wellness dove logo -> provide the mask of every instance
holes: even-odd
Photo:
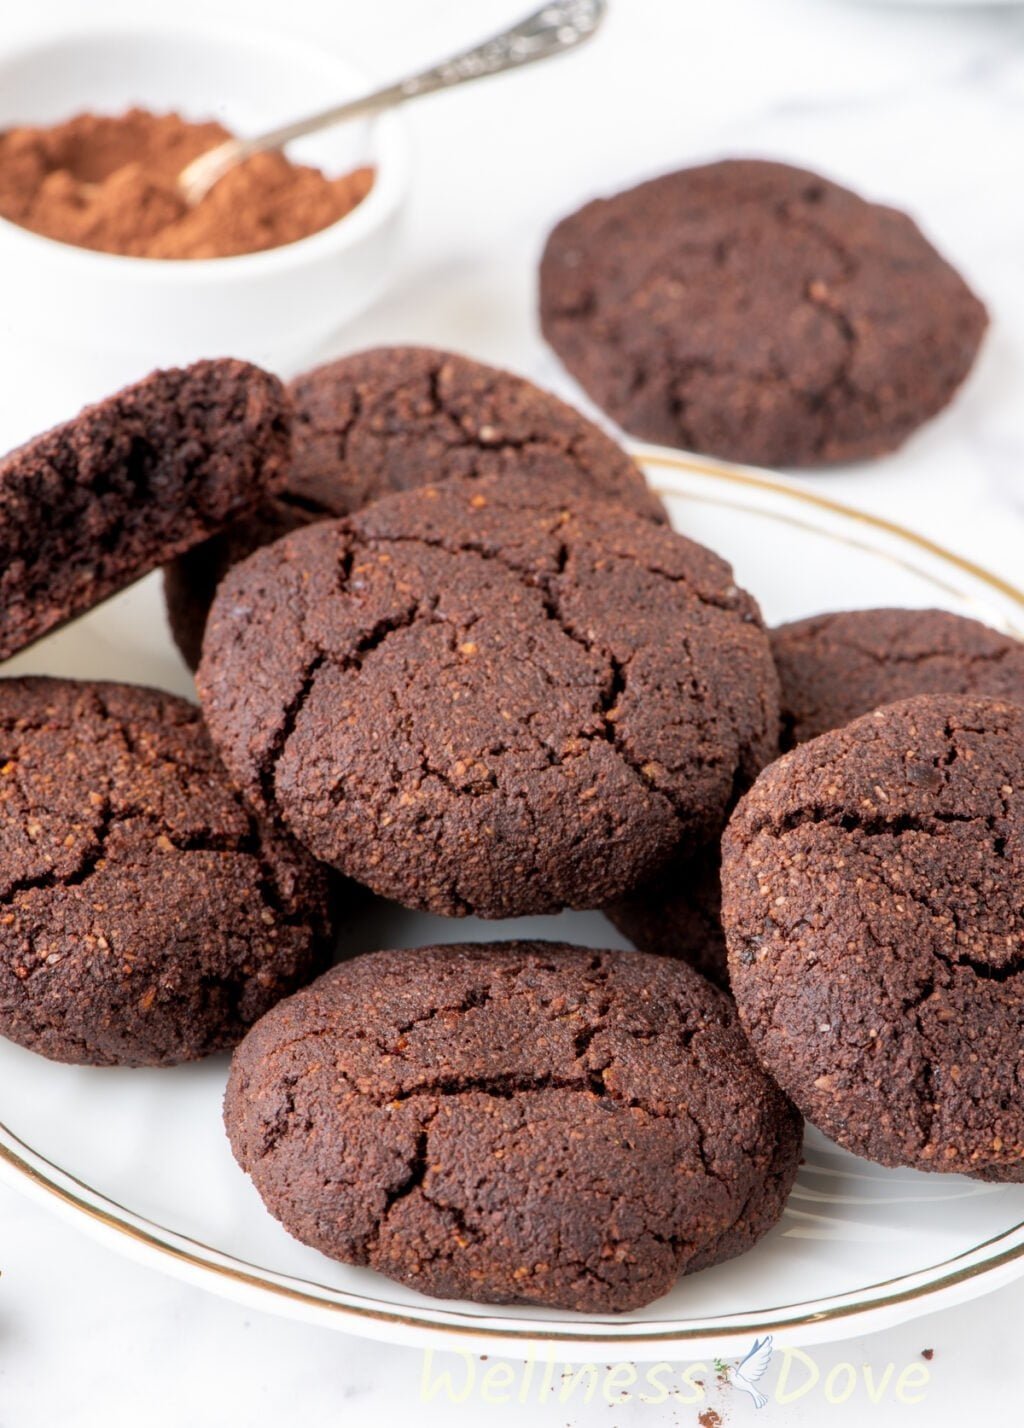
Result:
[[[732,1365],[727,1365],[718,1360],[715,1365],[733,1387],[750,1395],[757,1409],[763,1408],[767,1402],[767,1398],[756,1386],[763,1377],[771,1360],[773,1352],[773,1339],[771,1335],[767,1335],[762,1338],[756,1338],[751,1348],[743,1359]]]

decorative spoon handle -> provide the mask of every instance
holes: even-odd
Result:
[[[199,156],[182,171],[177,182],[187,202],[196,204],[222,175],[238,163],[256,153],[282,147],[296,139],[352,119],[393,107],[418,97],[520,67],[568,51],[594,34],[604,17],[608,0],[553,0],[512,28],[421,72],[320,113],[249,139],[230,139]]]

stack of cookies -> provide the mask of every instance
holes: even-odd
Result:
[[[39,678],[0,681],[0,1031],[52,1059],[105,1066],[168,1065],[235,1048],[224,1106],[230,1144],[273,1214],[301,1241],[435,1295],[603,1312],[631,1310],[666,1292],[677,1277],[746,1251],[778,1220],[797,1170],[803,1114],[846,1147],[880,1162],[1003,1180],[1024,1180],[1024,1119],[1019,1092],[1024,1030],[1024,648],[1001,634],[945,612],[865,611],[826,615],[771,631],[722,558],[678,533],[626,452],[578,412],[522,379],[447,352],[395,347],[344,358],[285,387],[258,369],[227,360],[153,375],[0,462],[0,654],[5,657],[161,565],[171,627],[196,680],[201,710],[157,690]],[[345,886],[337,874],[413,910],[494,919],[603,907],[639,948],[628,953],[518,940],[345,955]],[[572,221],[546,259],[546,322],[559,341],[576,345],[584,318],[600,330],[586,350],[609,381],[608,333],[638,337],[590,269],[608,221],[630,243],[629,209]],[[737,244],[766,243],[760,212],[804,251],[841,219],[875,262],[876,220],[828,186],[750,165],[730,178],[741,198]],[[807,452],[856,450],[849,368],[818,404],[796,401],[793,380],[757,392],[766,432],[792,439],[802,411],[816,424]],[[644,202],[700,226],[718,171],[647,194]],[[700,364],[686,368],[689,420],[739,420]],[[626,385],[649,426],[679,374],[668,357]],[[940,287],[944,314],[969,345],[984,325],[950,276]],[[909,428],[896,388],[860,444],[878,450]],[[897,265],[916,275],[917,239],[893,218]],[[807,300],[834,334],[838,308],[816,287]],[[619,264],[613,298],[636,312]],[[557,263],[577,274],[554,301]]]

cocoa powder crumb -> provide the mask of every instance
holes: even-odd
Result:
[[[177,191],[176,178],[189,161],[232,136],[217,121],[191,122],[174,113],[161,115],[136,107],[116,117],[85,113],[51,127],[17,127],[0,134],[0,216],[44,236],[89,249],[131,256],[168,259],[200,259],[245,254],[281,246],[319,231],[342,218],[366,197],[375,179],[373,168],[362,167],[335,179],[315,168],[291,163],[281,152],[255,155],[227,173],[191,210]]]

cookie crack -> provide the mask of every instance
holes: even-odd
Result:
[[[948,952],[938,945],[932,945],[928,950],[930,958],[951,970],[961,967],[970,971],[981,979],[1001,983],[1011,981],[1024,971],[1024,951],[999,962],[991,962],[965,951]],[[930,917],[940,919],[945,923],[951,921],[957,936],[963,932],[956,908],[941,902],[937,908],[928,897],[920,891],[893,882],[886,874],[883,863],[875,867],[875,875],[894,899],[914,904]],[[919,978],[918,990],[901,1001],[901,1009],[904,1013],[917,1010],[927,1002],[936,991],[936,980],[933,971],[928,971]]]
[[[504,429],[500,416],[492,423],[468,426],[457,405],[446,398],[441,386],[442,364],[433,366],[426,373],[427,410],[417,414],[427,420],[445,419],[447,429],[431,432],[432,436],[442,441],[446,450],[499,454],[520,452],[549,454],[566,459],[581,475],[592,475],[593,466],[584,455],[586,435],[577,431],[567,432],[564,440],[549,430],[532,429],[519,436],[514,436]],[[492,382],[474,391],[476,405],[485,406],[489,402],[501,403],[496,384]],[[390,388],[378,406],[383,407],[395,400],[404,387]],[[376,408],[367,414],[361,408],[356,420],[349,424],[345,436],[368,415],[371,422]],[[338,456],[341,461],[347,460],[347,443]],[[411,380],[406,389],[416,390],[417,383]],[[468,475],[477,476],[481,473],[474,468]]]
[[[847,832],[855,832],[866,837],[899,837],[907,833],[916,833],[927,836],[941,836],[941,827],[959,825],[980,825],[990,833],[996,833],[999,820],[995,814],[983,815],[937,809],[925,814],[897,813],[888,816],[881,812],[874,814],[856,812],[839,805],[814,804],[791,812],[776,820],[766,813],[752,824],[752,836],[765,832],[781,837],[809,826],[829,826]],[[994,847],[999,857],[1005,854],[1005,841],[1001,836],[994,839]]]
[[[325,651],[319,650],[308,662],[305,673],[294,695],[287,705],[272,738],[262,754],[257,771],[259,785],[263,802],[268,807],[274,807],[276,771],[302,711],[310,695],[318,673],[328,660]]]
[[[305,911],[289,904],[282,894],[273,866],[265,855],[259,831],[250,814],[250,827],[242,834],[220,834],[208,828],[183,836],[169,833],[163,820],[145,808],[114,806],[108,798],[101,808],[98,823],[76,867],[65,872],[52,870],[11,881],[0,894],[0,908],[14,908],[24,894],[31,891],[84,886],[99,872],[108,855],[110,840],[118,831],[128,826],[142,824],[150,830],[157,845],[162,841],[164,851],[184,854],[206,853],[251,859],[259,871],[259,892],[268,908],[290,926],[306,926]]]
[[[337,445],[337,460],[342,465],[346,464],[348,457],[348,449],[352,435],[361,420],[363,413],[363,399],[357,387],[352,388],[351,407],[348,419],[341,427],[334,429],[334,434]]]
[[[966,953],[961,953],[954,955],[947,954],[938,949],[933,949],[933,956],[951,968],[962,967],[968,969],[981,979],[1001,983],[1009,982],[1024,972],[1024,952],[1002,962],[992,963]]]
[[[607,672],[594,707],[601,726],[592,733],[580,730],[580,737],[586,740],[601,739],[612,747],[621,761],[647,791],[665,800],[679,823],[685,823],[690,815],[682,798],[673,790],[660,787],[653,779],[657,769],[651,762],[638,759],[628,748],[617,726],[618,707],[626,691],[629,659],[620,659],[607,645],[598,645],[580,632],[562,610],[556,592],[548,581],[538,586],[546,615],[567,637],[589,654],[599,656],[605,663]]]
[[[675,1110],[663,1110],[639,1098],[620,1095],[606,1084],[605,1073],[615,1065],[610,1062],[599,1068],[583,1067],[573,1076],[550,1073],[500,1072],[489,1075],[474,1074],[439,1076],[377,1098],[360,1082],[355,1082],[342,1066],[334,1067],[334,1073],[349,1089],[352,1094],[377,1109],[393,1108],[406,1103],[432,1098],[442,1102],[446,1099],[476,1094],[512,1101],[521,1094],[536,1094],[551,1090],[569,1091],[607,1100],[624,1109],[638,1111],[654,1120],[673,1120]],[[335,1034],[331,1028],[321,1027],[293,1038],[276,1050],[277,1054],[306,1044],[328,1040]],[[300,1077],[290,1073],[281,1080],[294,1086]],[[389,1046],[382,1054],[394,1055]],[[428,1015],[421,1020],[430,1021]]]
[[[99,819],[89,842],[84,848],[77,866],[63,874],[51,869],[42,873],[10,881],[0,898],[0,906],[10,907],[22,893],[34,890],[76,886],[86,882],[96,871],[105,854],[107,842],[116,823],[124,820],[114,815],[109,799],[105,799],[99,811]]]
[[[909,1016],[915,1026],[921,1046],[920,1064],[913,1078],[912,1088],[916,1111],[916,1124],[922,1147],[929,1145],[938,1108],[935,1080],[935,1051],[921,1014],[921,1009],[935,993],[937,984],[934,971],[928,971],[921,979],[915,993],[902,999],[900,1005],[901,1015],[905,1018]]]
[[[521,581],[527,589],[537,589],[543,580],[564,570],[564,563],[572,553],[568,542],[561,542],[555,553],[552,572],[535,571],[510,559],[501,550],[474,540],[451,542],[442,537],[392,531],[385,534],[360,535],[361,543],[367,547],[411,544],[442,551],[454,556],[471,555],[498,565]],[[647,574],[687,590],[697,604],[708,609],[724,610],[743,618],[736,602],[736,586],[721,595],[697,587],[689,573],[675,573],[654,562],[642,562],[631,552],[624,552],[613,545],[604,544],[603,554],[634,563]],[[569,519],[569,511],[563,510],[555,518],[546,533],[554,537]]]
[[[328,430],[335,443],[335,458],[340,466],[347,464],[349,443],[353,432],[362,419],[364,409],[362,396],[357,386],[352,386],[349,413],[344,421],[332,424]],[[276,493],[275,498],[285,504],[320,516],[328,514],[323,506],[289,489]],[[296,416],[296,437],[299,426],[316,431],[318,423],[307,416]]]
[[[599,1073],[573,1076],[560,1076],[554,1073],[537,1073],[509,1072],[488,1075],[445,1076],[410,1087],[389,1098],[388,1104],[398,1104],[424,1097],[436,1097],[442,1100],[452,1097],[477,1094],[500,1099],[512,1100],[523,1094],[533,1094],[553,1090],[575,1091],[599,1097],[608,1096],[623,1106],[629,1103],[610,1095]],[[647,1110],[642,1105],[636,1109]]]
[[[576,736],[586,741],[597,736],[612,745],[624,765],[647,792],[663,799],[680,822],[689,816],[682,797],[653,783],[647,762],[634,758],[615,728],[614,711],[625,689],[627,660],[618,660],[610,649],[598,647],[581,634],[564,615],[552,582],[566,568],[572,552],[564,541],[556,549],[553,573],[532,574],[484,545],[471,542],[451,543],[440,537],[394,534],[363,541],[366,546],[395,543],[418,545],[494,562],[539,596],[544,617],[556,625],[564,635],[591,655],[597,654],[608,668],[594,708],[601,727],[593,733],[579,729]],[[416,603],[400,614],[390,614],[377,623],[349,656],[332,657],[319,650],[307,668],[306,676],[290,703],[265,754],[260,777],[265,800],[272,800],[275,771],[320,669],[328,660],[339,669],[358,669],[367,653],[378,647],[394,630],[412,625],[421,617],[448,623],[437,616],[437,599],[425,611]],[[424,772],[441,781],[454,796],[487,795],[497,786],[493,775],[476,788],[455,783],[420,751]],[[648,573],[685,585],[700,603],[722,606],[706,598],[684,577],[678,579],[654,566]],[[554,762],[563,763],[567,756],[537,738],[537,746],[546,749]],[[554,535],[565,520],[559,515],[549,533]],[[349,553],[349,568],[354,558],[354,551]],[[347,570],[341,577],[342,588],[347,577]]]
[[[958,663],[990,665],[1003,663],[1014,650],[1014,644],[1010,642],[997,649],[966,652],[961,650],[947,651],[936,649],[915,651],[896,649],[882,650],[856,640],[847,638],[840,642],[839,648],[846,649],[886,670],[896,666],[916,667],[946,658],[955,657]]]
[[[934,1125],[938,1112],[937,1092],[935,1082],[935,1064],[933,1051],[925,1034],[919,1016],[914,1019],[918,1029],[918,1033],[926,1049],[913,1082],[914,1095],[917,1108],[917,1127],[921,1142],[922,1148],[930,1146]]]
[[[387,1220],[396,1205],[422,1187],[429,1167],[428,1151],[430,1126],[439,1112],[439,1108],[428,1115],[417,1131],[407,1172],[400,1182],[388,1191],[371,1242],[378,1242],[385,1228]]]
[[[678,1107],[693,1127],[695,1139],[695,1145],[700,1163],[706,1175],[724,1185],[722,1178],[714,1168],[713,1159],[707,1144],[707,1134],[705,1128],[699,1119],[687,1105]]]
[[[591,467],[580,457],[579,446],[584,439],[582,433],[574,433],[565,441],[553,440],[550,432],[532,430],[521,436],[514,437],[497,425],[492,427],[488,422],[473,429],[467,428],[456,407],[446,400],[441,388],[440,378],[441,366],[435,366],[427,374],[433,415],[446,417],[459,432],[459,439],[445,440],[449,447],[486,452],[543,452],[566,458],[581,474],[589,474]],[[492,382],[483,386],[475,395],[478,404],[483,405],[495,399],[496,384]]]
[[[483,984],[472,988],[456,1002],[430,1008],[429,1010],[400,1024],[396,1029],[398,1036],[403,1037],[415,1028],[427,1024],[444,1015],[460,1015],[473,1009],[478,1009],[486,1006],[493,1000],[493,991],[489,985]]]
[[[367,656],[382,646],[391,634],[413,627],[417,623],[449,623],[437,615],[437,597],[426,603],[412,601],[405,610],[389,614],[383,617],[353,645],[351,650],[342,657],[333,659],[332,663],[342,670],[357,670],[361,668]]]

